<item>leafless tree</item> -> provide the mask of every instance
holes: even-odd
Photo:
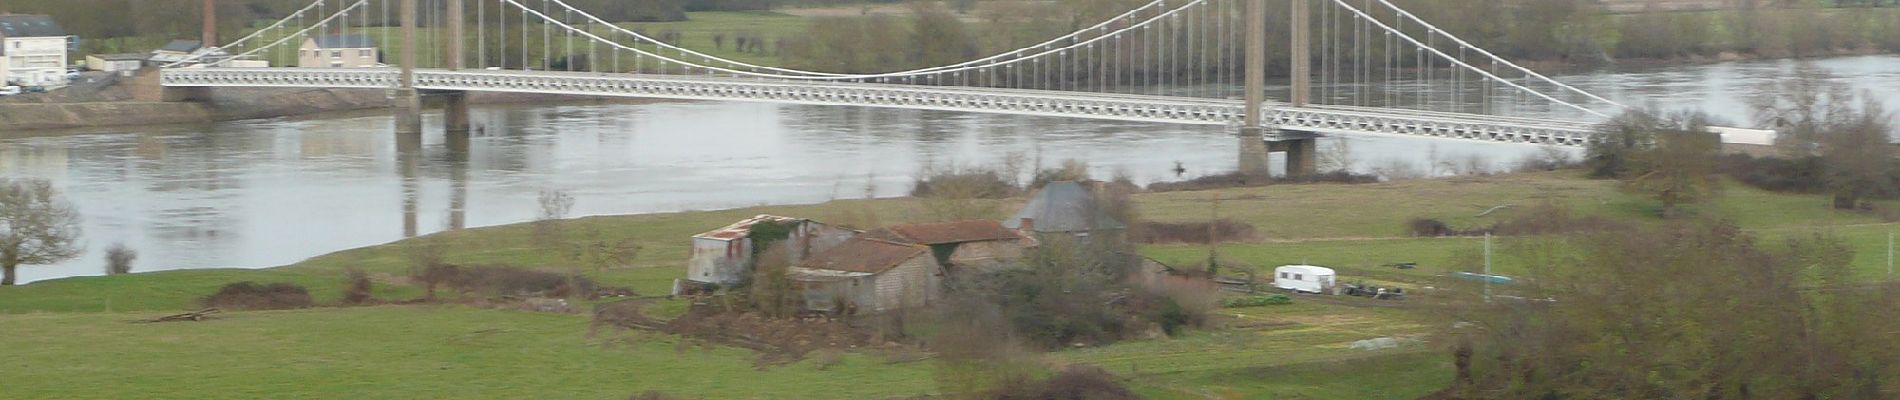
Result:
[[[79,214],[58,192],[49,181],[38,179],[0,179],[0,268],[4,273],[0,286],[15,284],[17,267],[21,265],[36,265],[60,262],[79,256],[83,247],[78,241],[82,231],[79,225]]]
[[[124,245],[123,243],[116,243],[107,249],[106,254],[106,273],[110,275],[125,274],[130,272],[133,264],[137,257],[137,252]]]
[[[560,225],[562,220],[566,218],[574,203],[574,199],[565,190],[542,190],[538,196],[539,212],[533,226],[535,238],[541,245],[552,245],[560,243],[562,234]]]

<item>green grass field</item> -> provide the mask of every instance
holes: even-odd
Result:
[[[489,310],[458,306],[395,306],[228,313],[222,319],[196,323],[136,324],[128,322],[195,307],[198,298],[234,281],[290,282],[308,286],[322,304],[338,301],[347,268],[370,271],[382,299],[419,297],[421,291],[404,285],[414,247],[437,246],[450,263],[524,266],[579,273],[646,294],[663,294],[683,271],[690,235],[765,212],[860,226],[918,221],[931,213],[915,199],[880,199],[717,211],[583,218],[563,223],[567,235],[638,240],[643,246],[635,267],[600,271],[576,266],[533,241],[527,224],[458,231],[320,256],[293,265],[261,270],[192,270],[50,280],[0,290],[0,349],[13,357],[0,366],[0,398],[330,398],[345,395],[367,398],[620,398],[645,389],[702,398],[889,398],[936,392],[930,362],[887,364],[874,352],[856,352],[842,364],[822,371],[810,362],[755,369],[751,352],[732,348],[678,350],[679,338],[646,332],[618,339],[586,337],[587,317]],[[1266,271],[1277,264],[1310,263],[1333,266],[1347,278],[1419,283],[1450,271],[1475,270],[1481,239],[1406,237],[1405,220],[1416,217],[1440,218],[1461,229],[1485,225],[1545,202],[1622,221],[1653,224],[1654,203],[1618,192],[1613,183],[1576,178],[1574,171],[1356,185],[1293,185],[1136,195],[1141,215],[1160,221],[1205,221],[1216,193],[1222,199],[1219,214],[1257,226],[1264,240],[1222,245],[1222,256]],[[1323,304],[1296,299],[1296,305],[1221,310],[1226,328],[1192,331],[1181,337],[1056,352],[1039,356],[1044,364],[1094,363],[1126,378],[1134,389],[1153,398],[1411,399],[1445,386],[1450,376],[1448,357],[1428,345],[1372,352],[1347,349],[1351,342],[1374,337],[1423,335],[1431,329],[1426,318],[1398,309]],[[1856,268],[1869,278],[1884,277],[1886,233],[1895,227],[1867,214],[1831,212],[1824,197],[1774,194],[1732,185],[1718,198],[1694,209],[1698,214],[1735,221],[1768,241],[1824,233],[1844,239],[1857,250]],[[1188,268],[1206,258],[1205,245],[1144,246],[1143,253]],[[678,315],[685,303],[665,300],[648,307],[654,316]],[[1380,265],[1400,261],[1420,263],[1419,270],[1394,270]],[[1518,206],[1483,218],[1474,215],[1503,203]],[[1501,260],[1496,271],[1509,275],[1523,268]],[[1013,210],[1019,199],[998,202],[1000,212]]]

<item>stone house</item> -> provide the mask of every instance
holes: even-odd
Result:
[[[758,215],[721,228],[695,235],[685,280],[675,287],[677,295],[685,285],[698,286],[725,287],[741,283],[752,273],[756,261],[753,256],[761,249],[755,249],[752,233],[756,225],[768,223],[790,226],[790,231],[784,240],[790,261],[794,265],[811,255],[834,247],[857,235],[858,231],[829,225],[806,219],[768,215]]]
[[[929,247],[935,260],[949,272],[966,271],[986,272],[1019,265],[1026,248],[1033,247],[1035,241],[990,219],[942,223],[897,225],[866,232],[867,237],[895,242],[921,245]]]
[[[802,295],[802,309],[846,314],[886,312],[901,309],[928,306],[941,297],[942,268],[929,246],[884,240],[861,235],[830,249],[818,253],[789,269],[787,276]]]
[[[362,35],[324,35],[307,39],[299,49],[299,67],[306,68],[367,68],[380,66],[380,51],[370,37]]]
[[[1089,239],[1091,235],[1123,235],[1126,229],[1125,225],[1107,214],[1097,202],[1092,191],[1080,183],[1072,181],[1050,182],[1037,191],[1030,201],[1011,218],[1001,222],[1004,227],[1031,234],[1038,239],[1045,239],[1054,236],[1066,236],[1080,241]]]

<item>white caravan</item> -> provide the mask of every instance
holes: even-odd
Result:
[[[1276,268],[1273,282],[1274,286],[1282,289],[1314,294],[1330,293],[1335,286],[1336,272],[1330,268],[1307,265],[1287,265]]]

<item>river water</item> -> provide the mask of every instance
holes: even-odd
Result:
[[[87,255],[58,265],[21,267],[21,282],[103,273],[103,249],[120,241],[141,253],[134,270],[278,266],[333,251],[378,244],[457,227],[476,227],[529,221],[537,214],[536,196],[545,189],[567,190],[576,200],[571,216],[702,210],[904,194],[923,169],[1002,164],[1008,158],[1050,167],[1068,158],[1087,161],[1098,177],[1122,172],[1143,183],[1233,170],[1237,149],[1230,128],[905,110],[717,102],[664,102],[645,104],[522,105],[476,107],[473,119],[482,129],[464,140],[433,133],[404,141],[391,133],[392,119],[380,115],[246,121],[197,126],[124,128],[93,132],[0,132],[0,176],[53,179],[82,213]],[[1707,65],[1650,67],[1559,76],[1559,80],[1628,104],[1701,109],[1732,121],[1748,121],[1746,98],[1767,83],[1790,76],[1793,61],[1754,61]],[[1496,167],[1542,151],[1538,146],[1384,136],[1328,137],[1321,147],[1347,143],[1356,170],[1403,163],[1428,174],[1430,161],[1481,159]],[[1900,55],[1819,59],[1845,82],[1900,108]],[[439,130],[437,115],[424,122]]]

